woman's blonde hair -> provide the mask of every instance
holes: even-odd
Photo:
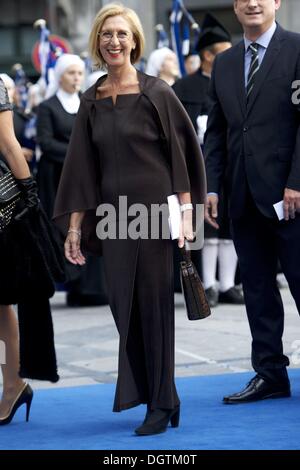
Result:
[[[144,51],[145,43],[145,39],[142,25],[138,16],[132,9],[126,7],[120,3],[110,3],[103,7],[96,15],[89,38],[89,50],[95,67],[102,68],[105,66],[105,62],[101,54],[99,46],[99,33],[101,30],[105,21],[110,17],[117,16],[121,16],[128,21],[136,43],[136,47],[131,53],[131,63],[134,64],[139,61]]]

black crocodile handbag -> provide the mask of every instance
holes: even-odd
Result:
[[[182,290],[186,307],[188,319],[193,320],[203,319],[209,316],[211,313],[210,307],[207,300],[203,286],[194,264],[191,259],[191,253],[183,247],[180,250],[183,261],[180,262],[180,275]]]
[[[4,162],[0,160],[0,233],[6,229],[13,219],[14,215],[16,211],[16,207],[21,197],[21,193],[16,181],[13,175]]]

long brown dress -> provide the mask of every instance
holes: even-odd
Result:
[[[109,203],[118,208],[119,196],[126,195],[128,206],[139,202],[150,208],[151,204],[167,203],[167,196],[175,192],[191,192],[191,184],[188,166],[183,157],[168,152],[166,142],[169,136],[161,135],[167,123],[151,96],[147,95],[146,76],[139,73],[141,93],[118,95],[115,105],[111,97],[95,100],[96,86],[86,93],[85,116],[81,113],[73,132],[72,140],[58,193],[55,215],[60,218],[77,209],[90,211],[100,203]],[[120,337],[118,382],[115,396],[114,411],[119,411],[144,403],[150,405],[151,409],[160,408],[173,409],[179,402],[174,381],[174,306],[172,241],[168,239],[116,239],[101,240],[108,290],[109,302]],[[202,199],[205,188],[205,179],[201,152],[198,144],[194,144],[195,171],[200,175],[197,202]],[[178,128],[187,126],[186,140],[189,133],[197,140],[189,120],[171,89],[164,88],[180,108],[184,118]],[[81,171],[84,182],[90,185],[90,193],[76,175],[74,166]],[[83,191],[79,201],[74,186],[73,176]],[[87,164],[79,155],[83,150],[90,160]],[[173,138],[180,142],[182,136],[174,134]],[[155,79],[155,83],[161,86],[161,81]]]

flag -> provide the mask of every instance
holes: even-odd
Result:
[[[12,67],[12,69],[14,73],[14,79],[16,87],[17,88],[20,99],[20,107],[24,110],[26,109],[28,101],[28,94],[27,81],[28,81],[24,70],[22,65],[18,63]]]
[[[155,28],[158,34],[157,50],[158,49],[165,47],[169,47],[169,39],[167,34],[162,24],[157,24]]]
[[[64,50],[55,43],[51,41],[50,36],[50,30],[47,28],[45,19],[38,19],[33,26],[40,29],[40,38],[38,48],[38,52],[40,68],[41,76],[42,80],[45,84],[46,87],[52,79],[54,67],[59,56],[63,54]]]
[[[181,74],[181,76],[185,76],[186,72],[184,62],[184,56],[187,55],[190,49],[190,28],[192,28],[195,36],[199,33],[200,29],[198,25],[195,21],[191,14],[186,9],[182,0],[173,0],[172,10],[170,18],[171,28],[172,48],[177,55]]]
[[[172,12],[170,17],[171,29],[171,33],[172,49],[176,54],[178,59],[181,76],[184,76],[186,73],[184,63],[184,58],[182,53],[181,36],[180,25],[182,17],[182,13],[181,4],[180,0],[173,0]]]

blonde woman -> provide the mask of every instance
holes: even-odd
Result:
[[[95,211],[100,202],[112,204],[121,220],[123,214],[118,211],[120,196],[127,196],[128,207],[139,202],[150,210],[153,204],[166,203],[168,196],[176,192],[182,205],[182,234],[178,245],[183,246],[185,238],[191,240],[193,236],[192,211],[196,203],[204,202],[205,188],[205,176],[202,156],[193,127],[183,108],[170,87],[160,79],[137,72],[134,66],[140,59],[144,48],[144,35],[140,21],[134,11],[119,4],[109,4],[100,10],[95,19],[90,36],[90,46],[92,57],[99,68],[106,67],[107,73],[83,94],[68,150],[56,201],[55,216],[57,222],[66,233],[65,254],[70,263],[81,265],[85,263],[84,249],[96,251],[93,241],[96,229]],[[168,424],[177,427],[179,423],[180,404],[174,380],[174,305],[172,240],[140,237],[136,239],[122,237],[101,239],[108,288],[109,302],[120,337],[118,379],[113,411],[121,411],[142,404],[148,404],[145,420],[135,431],[137,435],[157,434],[166,431]]]

